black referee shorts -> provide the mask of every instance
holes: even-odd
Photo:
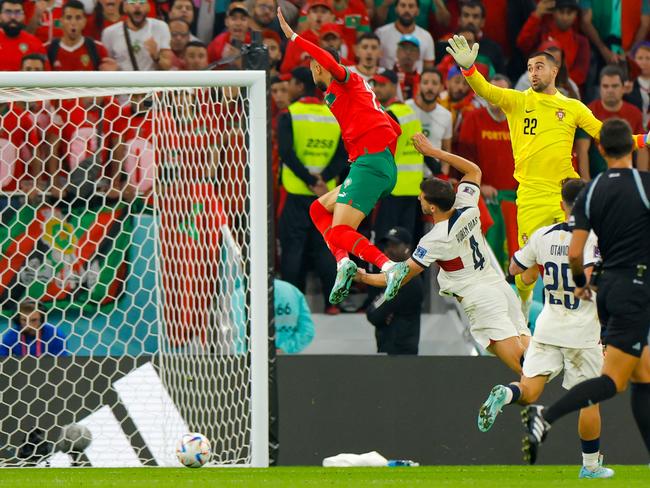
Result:
[[[648,335],[650,331],[650,277],[646,276],[641,279],[637,279],[635,270],[605,270],[599,280],[597,295],[597,306],[599,318],[602,326],[602,339],[604,344],[613,346],[633,356],[640,357],[643,349],[648,343]]]

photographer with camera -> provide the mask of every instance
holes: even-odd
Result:
[[[221,65],[219,69],[241,69],[241,59],[238,55],[240,54],[242,46],[251,42],[251,37],[249,29],[250,15],[245,3],[243,2],[235,1],[230,3],[225,21],[226,30],[217,36],[208,46],[208,58],[211,63],[220,61],[230,58],[234,58],[230,64]]]

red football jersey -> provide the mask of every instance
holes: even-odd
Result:
[[[63,34],[61,27],[61,19],[63,10],[62,3],[60,5],[56,6],[51,10],[46,10],[42,15],[35,33],[36,37],[42,42],[45,43],[50,41],[55,38],[60,38]],[[28,24],[34,15],[35,6],[35,2],[31,1],[26,1],[24,5],[25,18]]]
[[[62,144],[62,150],[68,165],[68,170],[72,170],[84,159],[92,155],[97,149],[98,139],[96,129],[100,119],[100,112],[96,104],[89,108],[84,105],[83,99],[63,100],[58,113],[62,122],[62,140],[68,144]],[[107,97],[104,101],[102,132],[107,137],[103,140],[108,141],[119,113],[119,107],[113,99]],[[102,158],[106,160],[108,154],[104,153]]]
[[[128,174],[129,183],[136,187],[140,194],[148,194],[153,187],[156,155],[153,136],[154,131],[153,114],[152,110],[137,113],[133,113],[132,105],[128,104],[121,108],[120,114],[112,125],[112,131],[115,138],[115,144],[123,144],[125,151],[124,165],[122,170]],[[173,150],[176,145],[172,139],[176,137],[178,130],[170,114],[166,112],[158,111],[155,128],[158,132],[158,145],[164,151]]]
[[[0,71],[19,71],[21,67],[21,59],[27,54],[33,53],[46,54],[43,44],[39,39],[23,30],[18,36],[13,38],[9,37],[0,28],[0,53],[2,53],[0,57]]]
[[[346,67],[347,81],[341,82],[333,80],[325,94],[325,101],[340,125],[343,139],[350,160],[353,161],[363,154],[380,152],[389,147],[394,154],[397,139],[401,133],[401,128],[382,108],[373,91],[366,81],[355,73],[351,73]]]
[[[52,68],[52,70],[59,71],[94,71],[98,69],[94,66],[93,61],[88,51],[83,38],[82,37],[74,47],[69,47],[60,42]],[[97,41],[94,41],[96,46],[97,53],[100,63],[103,58],[109,57],[108,53],[104,45]],[[45,48],[48,49],[50,43],[48,43]]]
[[[14,191],[18,188],[20,181],[25,174],[29,161],[20,156],[30,149],[38,146],[38,138],[28,114],[17,104],[0,104],[0,190],[5,191]]]

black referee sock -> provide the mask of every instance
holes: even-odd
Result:
[[[575,386],[570,390],[559,400],[549,407],[544,409],[543,416],[546,421],[551,424],[560,418],[570,413],[614,397],[617,392],[615,383],[609,376],[604,375],[585,381]]]
[[[631,401],[632,411],[639,430],[649,454],[650,454],[650,383],[631,383]]]

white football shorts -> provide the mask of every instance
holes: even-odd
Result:
[[[491,342],[524,335],[531,336],[521,309],[521,302],[509,284],[505,280],[499,283],[477,284],[469,287],[462,299],[461,304],[468,317],[471,326],[470,330],[473,337],[482,347],[487,348]]]
[[[536,341],[533,336],[526,354],[523,365],[523,375],[529,378],[537,376],[548,376],[548,383],[560,373],[564,371],[562,386],[567,390],[584,381],[601,375],[603,364],[603,350],[601,345],[584,349],[576,348],[568,348],[541,343]]]

